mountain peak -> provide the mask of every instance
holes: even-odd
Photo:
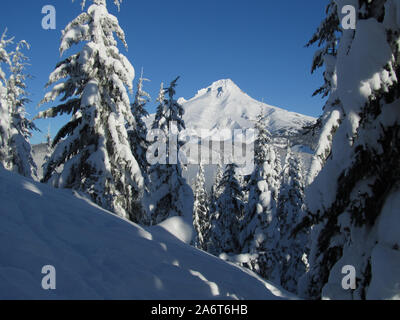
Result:
[[[199,90],[195,97],[193,98],[195,99],[206,94],[210,94],[215,95],[218,97],[222,96],[223,94],[237,90],[241,91],[240,90],[239,87],[230,79],[222,79],[212,83],[209,87]]]
[[[218,80],[214,82],[213,82],[209,88],[213,88],[213,89],[221,87],[226,88],[237,87],[237,85],[230,79],[220,79],[222,80]]]

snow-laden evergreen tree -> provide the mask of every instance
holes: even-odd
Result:
[[[313,73],[320,68],[325,67],[323,75],[324,79],[324,83],[319,89],[314,92],[314,96],[321,94],[323,98],[329,96],[324,108],[324,113],[318,120],[315,126],[312,128],[313,134],[319,136],[313,157],[311,167],[307,179],[307,184],[311,183],[319,173],[330,154],[333,135],[339,125],[343,115],[343,108],[340,101],[335,94],[337,86],[337,77],[336,62],[338,38],[340,34],[340,22],[337,4],[335,0],[330,0],[326,9],[326,17],[318,28],[311,40],[307,44],[307,48],[317,43],[320,48],[316,52],[313,59],[311,72]]]
[[[256,124],[257,136],[254,147],[255,149],[255,167],[248,183],[249,193],[249,197],[245,216],[242,222],[241,239],[241,247],[244,252],[258,251],[258,247],[263,241],[262,239],[265,235],[265,229],[276,214],[279,189],[280,164],[279,159],[276,154],[270,134],[264,123],[263,115],[259,114]]]
[[[179,150],[182,145],[179,141],[179,133],[186,127],[183,119],[184,111],[183,107],[175,100],[176,88],[179,77],[170,83],[169,87],[164,89],[162,84],[158,99],[159,103],[155,119],[152,126],[152,130],[157,130],[160,135],[155,137],[153,144],[149,146],[148,154],[157,158],[162,158],[163,163],[158,162],[152,165],[149,170],[150,184],[151,186],[146,198],[146,202],[151,222],[153,225],[158,224],[170,217],[175,216],[188,216],[192,217],[193,207],[193,192],[182,175],[183,166],[180,161]]]
[[[251,175],[246,175],[248,176],[242,175],[241,174],[238,178],[241,187],[242,193],[242,198],[244,203],[248,203],[250,190],[250,185]]]
[[[329,95],[331,91],[337,85],[331,81],[334,81],[335,75],[335,69],[334,60],[337,54],[337,43],[339,39],[340,29],[340,22],[337,4],[335,0],[329,0],[326,9],[326,17],[322,22],[306,46],[309,47],[317,43],[320,48],[315,54],[312,63],[311,73],[316,71],[316,70],[325,66],[326,68],[323,75],[324,77],[324,84],[319,89],[315,91],[313,95],[321,94],[325,97]]]
[[[332,137],[340,122],[342,115],[342,108],[339,101],[329,93],[334,91],[336,87],[336,72],[335,65],[337,50],[338,37],[340,33],[340,23],[337,4],[334,0],[330,0],[325,11],[327,16],[321,24],[312,38],[307,44],[307,48],[317,43],[321,49],[316,51],[313,61],[311,73],[313,73],[320,68],[325,67],[324,74],[324,83],[319,89],[314,92],[314,96],[320,94],[324,97],[329,96],[324,108],[325,112],[318,120],[316,124],[312,129],[314,135],[319,135],[319,140],[315,148],[315,152],[312,162],[311,169],[307,178],[308,183],[311,183],[322,168],[331,151],[331,147]]]
[[[11,64],[10,54],[7,50],[8,46],[13,43],[13,39],[7,39],[6,30],[2,35],[0,39],[0,165],[1,163],[4,167],[9,153],[9,149],[8,145],[10,129],[10,122],[11,122],[8,102],[7,97],[7,91],[6,87],[7,80],[5,72],[2,67],[4,63],[8,68]]]
[[[220,161],[219,161],[216,169],[216,173],[209,197],[209,219],[210,223],[209,228],[210,230],[212,226],[212,223],[215,222],[215,217],[219,211],[217,207],[217,200],[220,196],[222,194],[223,190],[221,182],[223,178],[224,174],[224,168]],[[216,243],[211,236],[209,236],[206,243],[206,251],[216,255],[220,250],[215,247]],[[211,235],[211,233],[208,234]]]
[[[25,82],[28,75],[24,74],[27,59],[22,52],[24,47],[30,49],[26,41],[22,41],[17,44],[15,50],[8,52],[6,47],[13,43],[13,38],[9,39],[6,38],[6,33],[5,31],[0,39],[0,163],[9,170],[13,171],[30,178],[36,178],[36,166],[33,160],[29,140],[31,136],[31,130],[36,129],[36,126],[26,118],[25,105],[28,102]],[[9,76],[7,77],[1,66],[4,63],[9,67]]]
[[[128,134],[133,154],[138,162],[140,168],[144,178],[147,180],[147,176],[149,165],[146,157],[149,144],[147,140],[147,136],[148,132],[147,127],[144,121],[149,115],[146,109],[146,104],[150,101],[150,96],[143,88],[144,82],[149,80],[143,77],[143,70],[141,76],[139,79],[137,87],[137,91],[135,97],[134,103],[132,105],[132,113],[135,121],[135,125],[131,128],[128,129]]]
[[[305,298],[356,299],[395,299],[399,297],[400,261],[400,221],[398,212],[400,195],[400,112],[400,62],[400,7],[398,1],[387,0],[352,2],[359,11],[355,30],[344,30],[338,46],[335,64],[337,83],[333,94],[343,107],[343,117],[333,137],[331,154],[322,170],[306,191],[309,213],[301,225],[306,228],[313,227],[311,236],[312,242],[309,260],[311,270],[300,280],[299,291]],[[346,1],[336,0],[338,16]],[[351,270],[349,278],[344,278]]]
[[[299,278],[306,273],[308,265],[307,258],[309,252],[308,247],[308,229],[294,235],[293,232],[296,226],[304,216],[305,210],[304,180],[301,160],[292,151],[288,144],[286,159],[282,171],[282,180],[279,194],[278,205],[278,214],[280,237],[279,236],[278,246],[281,264],[281,285],[287,290],[293,293],[297,293],[297,285]]]
[[[45,141],[46,149],[46,153],[44,159],[44,161],[42,165],[43,171],[44,173],[46,170],[46,165],[48,164],[52,154],[54,150],[53,149],[53,140],[51,135],[50,126],[48,127],[48,131],[46,135],[46,143]]]
[[[166,135],[169,131],[165,130],[165,126],[161,129],[160,127],[162,123],[163,119],[165,119],[167,110],[165,103],[166,104],[164,83],[162,82],[160,85],[159,93],[157,98],[157,102],[159,103],[156,111],[155,120],[153,121],[152,128],[156,130],[159,129],[163,130]]]
[[[258,133],[255,143],[255,167],[249,182],[249,197],[244,217],[241,222],[240,241],[240,245],[242,253],[249,253],[254,255],[258,258],[251,262],[251,268],[258,273],[267,279],[279,281],[279,263],[276,243],[279,238],[279,229],[277,214],[281,167],[279,157],[276,153],[271,137],[264,123],[264,118],[261,112],[257,119],[255,127]]]
[[[176,88],[179,77],[172,81],[169,87],[164,89],[162,84],[161,84],[159,96],[157,100],[159,104],[153,124],[152,128],[162,130],[167,136],[170,132],[170,127],[172,122],[174,122],[176,127],[176,131],[179,132],[187,128],[186,127],[183,118],[185,112],[182,106],[175,100]],[[170,156],[167,152],[167,158]]]
[[[236,164],[230,164],[226,166],[225,171],[218,188],[222,191],[216,200],[216,212],[213,213],[211,218],[210,239],[211,243],[209,246],[210,253],[217,255],[222,253],[235,254],[240,253],[239,230],[239,223],[243,214],[244,206],[241,187],[236,174],[238,167]]]
[[[221,194],[222,193],[221,186],[221,182],[224,175],[224,168],[220,161],[218,162],[215,176],[213,185],[211,190],[211,194],[212,202],[215,203],[216,203],[216,201]]]
[[[60,49],[61,55],[74,44],[84,43],[82,50],[60,62],[50,77],[47,86],[55,85],[45,96],[42,103],[52,102],[60,96],[62,104],[40,113],[38,118],[46,118],[55,117],[66,113],[71,115],[71,119],[58,133],[54,139],[53,144],[55,149],[46,167],[43,181],[52,183],[57,188],[71,188],[88,194],[94,202],[122,217],[129,218],[134,221],[141,221],[143,214],[140,203],[143,186],[143,178],[138,164],[132,153],[125,124],[134,123],[127,89],[132,90],[135,73],[134,69],[126,57],[119,52],[114,34],[127,46],[124,33],[120,26],[117,18],[108,12],[105,0],[93,0],[93,4],[70,23],[63,31]],[[62,171],[58,175],[57,170]]]
[[[6,97],[6,90],[0,81],[0,165],[5,166],[5,161],[7,157],[8,153],[8,150],[6,142],[8,141],[9,127],[9,115],[7,102]]]
[[[200,164],[198,173],[196,179],[194,195],[193,223],[196,234],[194,245],[198,248],[205,251],[207,250],[207,245],[210,226],[210,221],[209,198],[206,190],[205,185],[204,164]]]
[[[26,82],[27,75],[24,73],[28,58],[24,55],[22,51],[24,47],[28,49],[31,48],[26,41],[22,41],[17,44],[15,51],[10,54],[11,61],[10,76],[7,81],[7,97],[10,115],[9,150],[9,154],[7,160],[6,167],[10,170],[29,178],[37,178],[37,168],[32,156],[31,146],[29,140],[32,135],[31,130],[38,130],[34,123],[26,118],[25,104],[30,101],[27,99]]]
[[[122,2],[122,0],[113,0],[114,3],[117,7],[119,12],[120,9],[120,6]],[[86,5],[87,0],[82,0],[81,3],[82,10],[84,10],[84,9]],[[100,3],[98,4],[104,3],[105,5],[106,0],[92,0],[96,3]],[[71,1],[74,2],[74,0]]]
[[[222,192],[221,182],[224,175],[224,168],[220,161],[218,162],[216,170],[216,173],[213,184],[211,188],[210,199],[210,213],[211,215],[218,210],[216,208],[217,203],[217,199],[218,199]]]

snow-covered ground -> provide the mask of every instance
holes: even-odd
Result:
[[[8,172],[1,168],[0,173],[0,276],[0,299],[288,299],[293,297],[252,273],[193,248],[178,239],[165,230],[177,224],[170,221],[170,226],[158,226],[147,230],[117,217],[95,205],[83,197],[69,190],[57,190],[45,185],[34,182]],[[56,269],[56,290],[46,291],[42,289],[41,283],[44,276],[41,272],[44,265],[53,265]],[[186,233],[181,232],[183,241]]]

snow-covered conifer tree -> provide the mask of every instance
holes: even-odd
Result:
[[[213,184],[211,188],[210,201],[210,213],[211,215],[215,212],[217,211],[216,206],[218,197],[222,194],[221,182],[224,175],[224,169],[223,165],[219,162],[218,162],[216,170],[216,173]]]
[[[307,269],[308,243],[308,230],[293,235],[293,231],[296,226],[304,216],[305,209],[304,180],[302,172],[302,165],[300,160],[292,151],[288,144],[286,159],[282,171],[282,181],[279,194],[278,207],[278,215],[280,235],[278,245],[281,264],[281,285],[287,290],[296,294],[298,279],[306,273]]]
[[[26,118],[25,109],[25,105],[28,100],[25,81],[27,76],[24,72],[27,59],[22,52],[23,47],[30,48],[26,41],[19,42],[13,52],[7,52],[6,47],[13,43],[13,39],[6,39],[6,32],[4,32],[0,40],[0,162],[5,168],[30,178],[36,177],[36,166],[33,160],[29,140],[31,136],[31,130],[36,128],[34,124]],[[10,74],[8,78],[1,68],[1,63],[5,63],[9,66]]]
[[[157,101],[159,104],[156,111],[155,119],[152,125],[152,129],[161,129],[162,119],[165,119],[167,110],[166,109],[166,104],[165,106],[166,101],[165,96],[165,91],[164,84],[163,81],[160,85],[159,95],[158,93]],[[164,126],[163,128],[166,135],[168,132],[165,128]]]
[[[211,253],[216,255],[222,253],[240,253],[239,230],[239,222],[243,214],[244,206],[241,187],[236,175],[237,165],[233,164],[226,165],[226,167],[224,175],[221,180],[218,189],[222,190],[216,201],[216,212],[213,213],[211,218],[210,241],[209,250]]]
[[[215,218],[219,211],[217,207],[217,200],[222,193],[223,189],[221,183],[222,179],[224,175],[224,168],[220,161],[217,163],[216,173],[209,197],[209,218],[210,224],[209,228],[211,228],[213,223],[215,222]],[[216,255],[220,250],[214,246],[217,244],[216,241],[213,241],[212,237],[208,237],[206,247],[206,251]]]
[[[62,34],[60,50],[61,55],[74,44],[84,43],[83,49],[60,62],[50,77],[47,86],[55,85],[41,103],[53,102],[59,96],[63,103],[39,114],[38,118],[55,117],[64,113],[71,114],[71,119],[56,135],[53,144],[55,148],[44,173],[44,182],[51,182],[55,187],[70,188],[87,193],[96,203],[120,216],[136,221],[141,221],[143,214],[140,203],[141,194],[143,190],[143,178],[138,164],[132,153],[125,124],[134,124],[127,88],[131,91],[135,74],[134,69],[126,57],[119,52],[114,34],[126,45],[125,36],[116,17],[108,12],[105,0],[93,0],[93,4],[84,12],[67,25]],[[56,173],[62,168],[61,173]],[[115,1],[118,6],[119,1]]]
[[[46,166],[49,162],[49,158],[50,159],[53,152],[53,140],[51,136],[50,127],[49,125],[48,130],[48,131],[46,135],[46,143],[45,141],[46,147],[46,154],[44,158],[44,161],[42,165],[43,171],[44,173],[46,170]]]
[[[194,197],[193,222],[194,228],[196,232],[196,237],[194,243],[196,247],[202,250],[207,250],[207,246],[209,230],[210,226],[209,205],[209,198],[207,192],[205,188],[205,184],[204,165],[200,163],[199,170],[196,180],[195,186]]]
[[[255,167],[252,175],[249,181],[249,197],[245,216],[242,222],[241,239],[241,248],[246,252],[258,251],[258,247],[263,243],[262,239],[265,235],[265,229],[276,214],[279,186],[280,164],[273,146],[271,137],[264,123],[262,113],[257,117],[256,129],[258,133],[255,143]]]
[[[299,291],[305,298],[356,299],[398,299],[399,259],[400,239],[399,235],[400,221],[398,213],[400,195],[399,191],[400,177],[399,161],[400,157],[400,88],[399,84],[400,74],[399,52],[400,32],[399,2],[390,0],[378,1],[364,1],[354,2],[359,12],[355,30],[342,30],[343,34],[338,45],[335,64],[337,76],[337,84],[333,94],[343,108],[342,119],[333,138],[331,154],[322,170],[306,191],[309,213],[302,223],[303,228],[313,227],[311,236],[312,242],[309,261],[311,270],[300,280]],[[345,266],[356,272],[352,277],[349,288],[343,285]],[[336,0],[338,16],[346,1]]]
[[[11,61],[9,53],[7,50],[7,46],[9,46],[13,41],[13,39],[6,39],[6,30],[2,35],[0,39],[0,165],[1,163],[4,167],[9,153],[9,148],[8,144],[9,140],[10,126],[11,119],[10,118],[9,106],[7,98],[7,91],[6,86],[7,80],[6,75],[2,68],[2,64],[7,64],[5,65],[11,66]]]
[[[10,170],[18,173],[26,177],[33,178],[37,178],[36,165],[32,156],[31,146],[29,140],[32,134],[31,131],[37,129],[33,122],[26,118],[25,104],[29,101],[27,97],[26,86],[25,82],[27,77],[24,71],[27,59],[21,50],[25,47],[29,50],[29,45],[26,41],[22,41],[17,44],[15,51],[10,54],[11,59],[10,76],[7,81],[7,97],[10,115],[10,119],[9,146],[9,155],[7,159],[6,167]]]
[[[148,102],[149,102],[150,96],[148,93],[144,91],[143,86],[144,82],[150,80],[143,78],[143,70],[141,76],[139,79],[137,87],[137,91],[135,97],[134,103],[132,105],[132,112],[135,122],[134,126],[128,129],[128,134],[130,141],[132,151],[141,169],[142,174],[146,181],[149,164],[148,164],[146,156],[149,143],[147,140],[147,136],[148,132],[147,127],[144,121],[149,115],[145,107]]]
[[[277,211],[280,180],[279,176],[281,171],[279,157],[276,153],[270,135],[264,123],[263,115],[261,114],[257,117],[256,128],[258,132],[255,144],[255,167],[249,182],[249,197],[245,215],[241,223],[240,240],[242,252],[254,254],[258,256],[257,260],[251,262],[251,268],[264,277],[271,280],[278,280],[279,276],[279,264],[276,243],[279,238]]]
[[[340,23],[337,3],[333,0],[330,0],[326,9],[326,17],[318,28],[316,32],[306,46],[309,47],[318,42],[320,49],[315,53],[312,64],[312,74],[319,68],[325,67],[324,74],[324,83],[319,89],[314,92],[314,96],[320,94],[324,97],[329,96],[324,108],[324,113],[318,120],[316,124],[312,129],[314,134],[319,136],[309,173],[307,179],[307,184],[311,183],[319,173],[325,163],[331,152],[332,139],[335,132],[341,121],[343,114],[343,109],[341,102],[335,94],[337,86],[337,76],[336,63],[338,36],[340,33]]]
[[[221,182],[224,175],[224,169],[223,165],[219,162],[217,165],[216,174],[215,176],[213,185],[211,190],[213,203],[216,203],[216,199],[221,195]]]
[[[162,152],[165,156],[165,163],[157,163],[152,165],[149,170],[149,174],[151,187],[146,200],[147,206],[152,225],[157,224],[172,216],[192,216],[193,208],[193,192],[182,175],[182,165],[178,156],[181,143],[178,141],[180,132],[185,128],[183,117],[184,113],[184,108],[174,99],[178,76],[165,90],[161,84],[160,94],[158,98],[159,104],[152,129],[162,132],[163,137],[156,137],[153,146],[161,146],[162,150],[149,148],[148,154]]]

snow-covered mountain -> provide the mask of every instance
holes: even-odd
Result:
[[[265,117],[265,124],[267,128],[273,136],[279,154],[283,160],[286,154],[287,138],[290,140],[294,151],[302,161],[304,170],[308,171],[311,160],[313,137],[303,136],[301,132],[302,128],[315,123],[316,119],[312,117],[292,112],[257,101],[244,92],[230,79],[224,79],[212,83],[209,87],[199,90],[197,94],[192,98],[188,100],[181,98],[177,101],[184,107],[185,111],[184,120],[190,135],[203,135],[206,133],[201,130],[209,130],[208,134],[212,139],[218,135],[218,131],[225,129],[229,130],[254,128],[254,123],[261,110]],[[195,166],[189,166],[188,170],[185,174],[190,184],[193,185],[198,168],[195,164]],[[213,182],[216,166],[210,168],[206,168],[206,185],[210,188]],[[215,154],[219,153],[219,145],[214,144],[212,152]],[[147,120],[149,124],[153,121],[154,115]],[[193,149],[197,149],[196,144]]]
[[[288,135],[297,133],[301,128],[314,122],[316,119],[311,117],[292,112],[265,104],[254,99],[245,93],[230,79],[216,81],[208,87],[200,90],[193,98],[187,101],[182,98],[178,101],[184,106],[185,114],[184,118],[187,128],[198,130],[203,129],[211,130],[230,129],[244,129],[254,127],[254,122],[261,109],[265,116],[266,126],[273,135]]]
[[[100,208],[85,198],[70,190],[58,190],[46,185],[34,182],[0,168],[0,262],[0,299],[282,299],[293,298],[285,292],[262,280],[252,272],[240,268],[193,248],[179,240],[161,226],[154,227],[147,230],[120,218]],[[56,290],[45,291],[42,287],[42,267],[49,265],[54,266],[56,270]]]

